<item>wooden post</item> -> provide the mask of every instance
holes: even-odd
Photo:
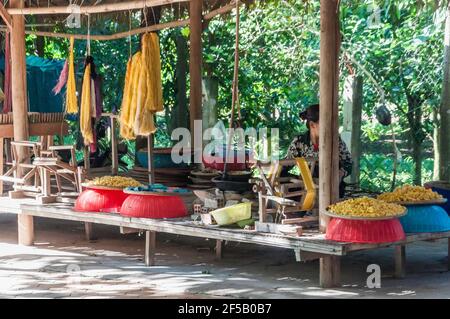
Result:
[[[194,127],[195,120],[202,120],[202,37],[202,8],[203,0],[190,0],[190,57],[189,61],[190,83],[190,107],[189,105],[190,115],[191,147],[196,154],[200,154],[201,150],[193,149],[195,140]]]
[[[406,249],[405,245],[397,245],[399,246],[395,246],[395,273],[394,277],[397,278],[404,278],[406,273]]]
[[[149,183],[152,184],[156,183],[155,178],[155,171],[153,162],[154,146],[154,139],[153,141],[154,135],[152,134],[147,137],[147,145],[148,165],[148,173]]]
[[[145,253],[144,260],[145,258],[145,265],[148,266],[153,266],[155,263],[155,258],[154,258],[156,246],[156,232],[154,231],[146,231]]]
[[[339,36],[338,6],[339,0],[321,0],[320,64],[320,126],[319,149],[319,197],[320,227],[321,231],[325,231],[330,219],[323,213],[327,207],[338,199],[339,193],[339,170],[338,166],[339,156],[338,137],[339,139],[338,126],[338,106],[337,102],[338,92],[338,58]]]
[[[91,241],[95,240],[93,233],[93,224],[89,222],[85,222],[84,224],[85,230],[85,236],[87,241]]]
[[[340,286],[340,257],[338,256],[327,255],[320,258],[320,286],[323,288],[331,288]]]
[[[4,167],[5,163],[4,158],[4,152],[5,144],[4,142],[5,140],[2,136],[0,139],[0,175],[3,175],[4,171]],[[4,188],[3,185],[3,181],[0,181],[0,196],[3,196],[3,192]]]
[[[118,175],[119,169],[118,149],[116,131],[116,121],[115,117],[111,114],[110,119],[111,126],[110,124],[111,143],[111,147],[112,167],[112,175]]]
[[[448,269],[450,272],[450,238],[448,238],[448,255],[447,259]]]
[[[84,167],[85,171],[88,177],[90,174],[90,151],[89,146],[84,146],[83,149]]]
[[[11,41],[10,39],[11,51],[12,101],[13,111],[14,141],[25,141],[29,139],[28,122],[27,94],[26,77],[25,36],[25,22],[23,16],[13,16],[12,20]],[[34,239],[34,232],[33,217],[26,215],[18,215],[18,242],[22,245],[33,245]],[[10,8],[24,8],[24,0],[10,0]],[[19,163],[28,157],[25,148],[21,147],[18,153]],[[18,172],[20,176],[23,172]]]
[[[216,240],[216,245],[215,250],[216,256],[216,260],[221,260],[223,258],[223,254],[224,242],[223,240]]]

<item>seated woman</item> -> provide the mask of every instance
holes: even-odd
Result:
[[[306,133],[298,136],[294,138],[288,150],[287,158],[290,159],[298,157],[313,158],[318,160],[319,156],[319,104],[308,106],[308,108],[300,114],[301,119],[305,121],[308,129]],[[339,169],[340,183],[339,187],[340,193],[340,197],[344,197],[345,185],[343,179],[351,174],[352,168],[352,160],[351,155],[347,147],[339,136]],[[317,178],[319,174],[318,165],[316,165],[313,173],[313,177]]]

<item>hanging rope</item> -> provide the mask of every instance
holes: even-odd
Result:
[[[147,7],[146,2],[143,10],[144,18],[145,26],[148,27],[147,12]]]
[[[91,54],[91,39],[90,35],[91,37],[90,28],[90,15],[88,12],[87,16],[88,18],[88,22],[87,39],[87,56],[90,56]]]
[[[239,1],[236,1],[236,25],[235,46],[235,50],[234,73],[233,83],[232,96],[232,101],[231,120],[230,125],[231,127],[234,123],[235,108],[237,107],[239,115],[239,119],[240,121],[240,116],[239,97],[238,99],[239,91],[239,79],[238,75],[239,69],[239,38],[240,18]]]
[[[129,11],[129,34],[128,38],[129,42],[129,59],[133,58],[132,57],[132,38],[131,34],[132,22],[132,13],[130,9]]]

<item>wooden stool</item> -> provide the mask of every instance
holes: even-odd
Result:
[[[31,159],[33,155],[35,158],[40,156],[41,144],[37,142],[21,141],[11,141],[12,164],[11,168],[4,174],[0,178],[1,182],[7,182],[14,183],[14,191],[9,194],[11,198],[21,198],[25,196],[25,192],[33,192],[37,193],[41,191],[40,184],[40,176],[39,171],[34,164],[31,164]],[[24,160],[19,161],[19,155],[21,151],[25,151],[26,155]],[[33,182],[29,181],[34,178]]]

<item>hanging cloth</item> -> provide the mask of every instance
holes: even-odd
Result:
[[[55,94],[53,95],[58,95],[62,90],[62,89],[67,83],[68,76],[68,72],[69,64],[67,59],[64,64],[63,68],[61,72],[57,83],[53,89],[52,92]]]
[[[91,97],[91,64],[87,63],[83,79],[82,92],[80,111],[80,130],[82,134],[84,141],[84,145],[91,145],[94,141],[91,118],[92,118]]]
[[[75,68],[74,65],[74,38],[71,36],[70,41],[69,57],[68,64],[67,89],[66,90],[66,113],[73,114],[78,113],[78,102],[76,92]]]
[[[10,38],[10,33],[6,31],[5,40],[5,68],[4,91],[5,96],[4,100],[3,109],[3,113],[7,113],[12,111],[12,100],[11,77],[11,61]]]

